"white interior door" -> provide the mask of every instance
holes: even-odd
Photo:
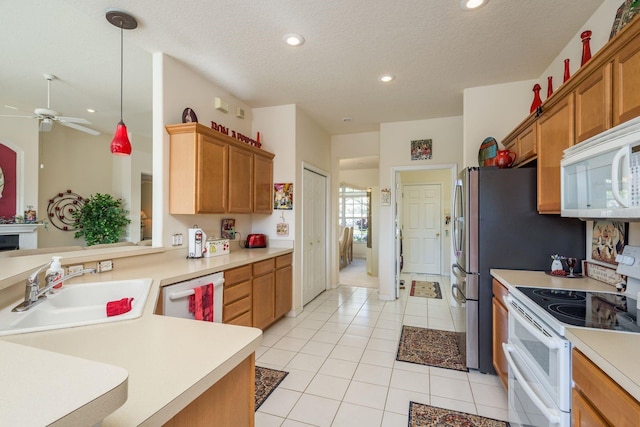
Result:
[[[408,184],[403,186],[402,230],[403,234],[403,271],[408,272],[441,275],[441,189],[439,184],[410,185]]]
[[[326,208],[326,177],[308,169],[304,169],[303,174],[303,305],[308,303],[326,289],[326,217],[327,213]]]

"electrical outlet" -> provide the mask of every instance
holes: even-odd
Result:
[[[84,265],[83,264],[80,264],[76,265],[71,265],[67,266],[67,270],[66,274],[72,274],[80,271],[84,269]]]
[[[182,234],[179,233],[177,234],[172,235],[172,246],[181,246],[182,244]]]
[[[104,272],[109,271],[113,269],[113,264],[112,260],[105,260],[103,261],[98,261],[97,264],[97,272]]]

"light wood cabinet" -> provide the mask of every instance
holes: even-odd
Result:
[[[293,280],[292,275],[292,254],[287,254],[276,258],[275,283],[275,319],[278,319],[282,317],[291,310],[292,304],[292,284]]]
[[[252,354],[177,414],[163,426],[168,427],[233,426],[242,426],[253,427],[255,422],[255,353]]]
[[[537,121],[537,135],[538,139],[537,154],[537,194],[538,212],[543,213],[550,213],[559,214],[561,209],[560,202],[560,163],[564,150],[573,145],[575,140],[574,129],[574,109],[573,94],[569,94],[549,108],[544,111]]]
[[[637,35],[640,31],[638,29],[640,25],[637,21],[629,24],[627,30],[618,35],[620,39],[619,43],[627,43],[614,55],[613,60],[613,126],[617,125],[640,115],[640,39]]]
[[[165,126],[170,135],[169,200],[169,210],[171,214],[235,213],[272,213],[273,163],[273,154],[244,143],[197,123],[188,123]]]
[[[251,213],[253,209],[253,198],[254,158],[251,152],[235,147],[229,147],[229,206],[228,211],[231,213]]]
[[[493,365],[505,389],[508,390],[508,364],[503,349],[502,344],[508,342],[508,310],[503,301],[502,297],[509,294],[507,288],[494,278],[492,286],[493,292],[492,304],[493,308],[492,316],[493,330]]]
[[[233,324],[243,326],[253,326],[252,311],[252,269],[251,265],[244,266],[225,271],[225,281],[223,289],[223,314],[222,319],[223,323]]]
[[[253,264],[253,326],[262,329],[264,329],[274,322],[275,318],[275,294],[274,269],[274,258],[270,259]]]
[[[596,70],[579,84],[574,92],[575,96],[575,112],[576,142],[581,142],[606,130],[611,128],[612,118],[611,79],[611,64],[607,64]]]
[[[640,426],[640,403],[624,390],[582,353],[574,348],[572,352],[572,373],[574,384],[572,392],[572,423],[573,427],[584,426]]]
[[[504,139],[503,144],[505,148],[516,153],[516,159],[514,162],[514,167],[521,166],[533,160],[535,160],[537,151],[537,127],[535,121],[531,121],[526,127],[517,129]]]

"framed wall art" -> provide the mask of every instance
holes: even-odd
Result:
[[[628,241],[628,223],[615,221],[603,220],[593,221],[593,226],[591,230],[590,260],[617,266],[618,263],[615,261],[616,255],[621,254]]]
[[[421,140],[415,140],[411,141],[411,160],[423,160],[432,159],[432,139],[423,139]]]
[[[274,209],[283,210],[293,210],[293,183],[274,183]]]

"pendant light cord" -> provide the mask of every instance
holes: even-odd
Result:
[[[121,101],[120,105],[121,115],[120,120],[122,123],[123,119],[123,28],[124,24],[122,21],[120,26],[121,30],[121,64],[120,68],[121,86],[120,90],[121,94]]]

